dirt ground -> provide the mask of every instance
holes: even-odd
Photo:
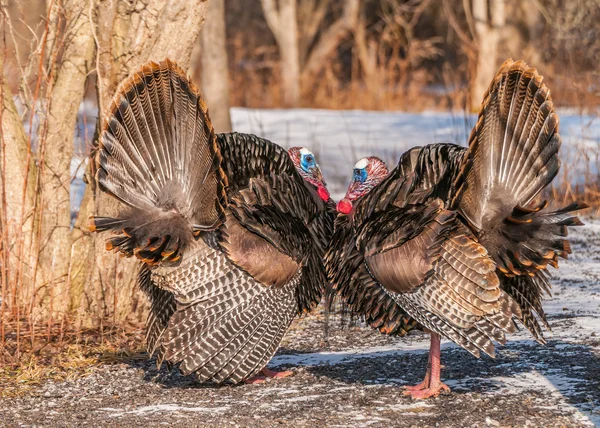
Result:
[[[478,359],[448,342],[442,342],[443,378],[453,392],[427,401],[414,401],[402,395],[401,386],[421,381],[427,361],[428,337],[420,332],[405,338],[390,338],[360,326],[341,329],[337,317],[332,318],[328,343],[324,341],[322,313],[295,321],[270,367],[293,370],[294,376],[257,385],[224,386],[200,385],[174,371],[157,370],[153,361],[135,360],[125,364],[100,365],[92,374],[61,383],[47,382],[17,398],[4,399],[0,404],[0,424],[4,426],[117,426],[121,427],[154,426],[315,426],[498,427],[502,426],[571,427],[600,425],[600,221],[573,234],[574,254],[553,280],[555,294],[546,304],[552,328],[547,346],[538,345],[524,330],[514,335],[506,346],[499,348],[497,359],[484,358]]]

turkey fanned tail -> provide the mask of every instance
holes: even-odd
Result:
[[[502,289],[518,303],[522,310],[524,323],[538,341],[544,342],[539,321],[548,326],[541,304],[542,295],[550,292],[547,270],[548,265],[558,268],[558,258],[566,258],[571,251],[567,235],[569,226],[578,226],[583,224],[574,213],[588,206],[583,203],[574,203],[553,212],[544,211],[547,202],[535,203],[535,199],[557,174],[560,166],[558,154],[561,143],[558,127],[559,121],[548,89],[535,69],[521,61],[515,62],[508,60],[501,67],[485,95],[477,123],[471,134],[469,148],[455,183],[456,192],[451,206],[459,212],[472,228],[480,243],[485,247],[496,266]]]
[[[508,60],[503,65],[492,82],[485,96],[477,123],[471,134],[469,149],[455,183],[456,191],[452,204],[470,224],[502,273],[509,275],[534,275],[549,264],[558,267],[558,257],[565,257],[571,251],[566,237],[568,227],[582,224],[572,212],[586,208],[586,204],[574,203],[560,210],[548,213],[543,211],[547,203],[532,205],[534,199],[553,179],[559,171],[560,163],[558,156],[561,140],[558,130],[558,120],[550,94],[537,71],[521,61],[515,62]]]
[[[167,60],[159,64],[151,63],[144,66],[121,84],[107,113],[96,158],[97,168],[96,178],[100,189],[119,199],[127,207],[116,217],[91,217],[90,227],[92,231],[113,231],[114,235],[106,240],[107,250],[116,250],[127,256],[135,255],[146,263],[176,262],[199,231],[215,229],[222,222],[226,203],[225,194],[227,180],[220,166],[221,157],[206,107],[198,91],[187,79],[184,72],[175,64]]]

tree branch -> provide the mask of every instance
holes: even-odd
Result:
[[[316,74],[320,71],[326,62],[327,58],[331,56],[332,52],[338,47],[341,41],[357,24],[360,8],[360,0],[345,0],[342,16],[335,21],[321,37],[312,51],[308,59],[302,72],[302,77],[306,78]]]
[[[277,8],[275,4],[275,0],[261,0],[261,4],[264,15],[268,25],[272,32],[275,38],[279,41],[281,34],[281,18]]]

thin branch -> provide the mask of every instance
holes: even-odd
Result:
[[[280,40],[282,30],[281,25],[281,18],[278,10],[275,4],[275,0],[260,0],[263,12],[268,25],[277,40]]]
[[[360,0],[347,0],[344,4],[344,8],[341,17],[336,20],[320,38],[310,55],[302,72],[302,77],[305,78],[318,73],[326,63],[327,58],[331,56],[331,54],[339,45],[341,41],[357,24],[360,10]]]
[[[455,15],[447,0],[443,0],[443,8],[448,20],[448,22],[461,41],[463,42],[468,51],[475,52],[478,50],[477,46],[471,38],[464,32],[459,24]]]

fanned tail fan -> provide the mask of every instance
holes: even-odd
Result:
[[[226,203],[225,192],[227,180],[221,168],[221,157],[206,107],[198,91],[176,64],[166,60],[159,64],[153,63],[146,64],[122,83],[113,99],[105,121],[96,160],[97,168],[96,178],[100,188],[123,202],[127,207],[116,217],[91,217],[91,231],[113,231],[115,235],[107,239],[107,249],[114,249],[128,256],[135,255],[148,264],[155,264],[161,261],[174,262],[180,258],[183,250],[199,231],[216,229],[222,222]]]
[[[554,212],[545,212],[546,202],[535,204],[535,199],[545,187],[550,184],[559,171],[560,163],[558,156],[561,140],[558,130],[558,119],[549,91],[538,72],[521,61],[508,60],[501,67],[485,95],[478,121],[471,134],[469,149],[455,184],[456,190],[452,204],[470,224],[496,264],[502,289],[521,305],[524,324],[539,341],[543,340],[540,326],[534,313],[547,325],[541,304],[542,293],[550,291],[545,271],[548,265],[558,267],[558,257],[566,258],[571,251],[567,237],[567,227],[584,224],[572,213],[588,207],[582,203],[573,203]]]

